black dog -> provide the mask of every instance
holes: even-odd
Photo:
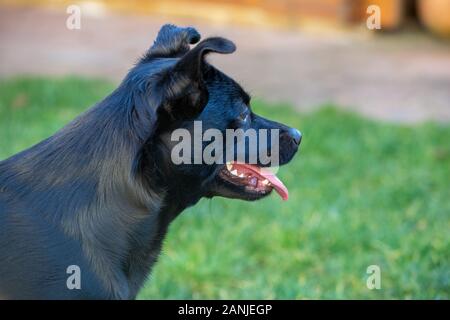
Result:
[[[250,109],[250,98],[236,82],[204,61],[207,52],[232,53],[235,49],[234,43],[222,38],[208,38],[192,49],[189,45],[200,41],[200,35],[193,29],[166,25],[160,31],[154,44],[129,73],[119,87],[109,96],[46,140],[0,163],[0,298],[13,299],[131,299],[135,298],[157,258],[169,223],[187,207],[193,205],[202,197],[221,196],[255,201],[275,189],[283,198],[287,198],[287,190],[276,176],[258,168],[271,165],[259,160],[253,165],[243,162],[204,164],[175,164],[170,157],[174,143],[170,137],[175,129],[183,128],[192,133],[194,120],[203,121],[203,130],[214,128],[224,133],[226,129],[279,129],[279,165],[287,164],[297,151],[301,138],[299,131],[257,116]],[[274,145],[267,143],[264,151],[271,153]],[[68,279],[77,273],[81,278]],[[244,152],[249,152],[248,143]]]

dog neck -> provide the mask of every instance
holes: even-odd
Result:
[[[164,190],[152,190],[146,187],[146,182],[133,169],[142,146],[146,128],[151,128],[151,123],[142,123],[149,120],[141,115],[138,122],[132,117],[132,111],[124,101],[120,101],[116,97],[124,96],[123,92],[114,93],[99,104],[76,119],[53,136],[31,148],[0,163],[0,177],[3,183],[1,188],[6,193],[9,189],[16,200],[21,200],[34,215],[38,215],[50,225],[61,231],[68,237],[80,242],[86,259],[111,296],[115,298],[133,298],[145,280],[161,249],[161,244],[170,221],[182,211],[185,206],[175,203],[166,202]]]

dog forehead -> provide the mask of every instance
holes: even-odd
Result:
[[[226,74],[218,69],[210,65],[210,69],[205,77],[206,82],[208,87],[212,88],[213,90],[217,90],[225,94],[231,95],[236,98],[241,98],[245,103],[249,102],[250,98],[249,94],[244,90],[240,84],[231,77]]]

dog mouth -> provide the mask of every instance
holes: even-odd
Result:
[[[277,192],[283,200],[288,200],[289,195],[288,190],[281,180],[269,168],[259,167],[255,165],[235,162],[229,162],[219,171],[219,177],[237,187],[243,188],[245,192],[257,197],[262,197],[269,194],[273,189]]]

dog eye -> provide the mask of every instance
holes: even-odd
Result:
[[[248,112],[244,112],[240,114],[239,119],[242,121],[246,122],[248,119],[249,114]]]

